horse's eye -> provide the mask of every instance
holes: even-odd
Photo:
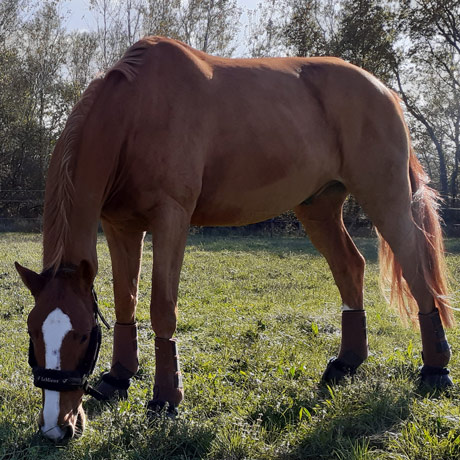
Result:
[[[82,336],[80,343],[84,343],[87,339],[88,337],[86,334]]]

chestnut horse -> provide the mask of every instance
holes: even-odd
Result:
[[[437,198],[411,149],[409,136],[397,96],[367,72],[336,58],[291,58],[227,59],[209,56],[175,40],[153,37],[137,42],[104,77],[92,82],[71,114],[51,158],[46,187],[43,250],[43,272],[39,274],[17,265],[20,275],[36,300],[28,320],[35,384],[43,389],[43,410],[40,417],[41,431],[48,437],[57,441],[83,428],[82,396],[86,391],[106,399],[126,397],[130,379],[138,369],[135,314],[144,232],[152,231],[154,254],[150,321],[156,336],[156,369],[153,397],[148,409],[174,412],[183,397],[175,338],[178,284],[189,225],[244,225],[267,219],[293,208],[315,246],[327,259],[342,298],[342,342],[338,357],[330,361],[322,379],[331,383],[355,372],[368,353],[363,294],[364,259],[351,240],[342,222],[342,206],[349,192],[355,196],[378,230],[381,240],[381,260],[403,317],[420,324],[423,349],[422,381],[437,388],[452,385],[446,368],[451,354],[442,327],[454,324],[447,300],[442,238],[437,211]],[[100,340],[97,305],[92,287],[97,271],[96,238],[100,218],[111,253],[116,315],[112,367],[93,391],[86,382],[96,359]]]

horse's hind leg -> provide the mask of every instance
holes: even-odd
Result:
[[[446,367],[450,358],[450,351],[441,322],[440,313],[446,325],[453,323],[446,297],[445,276],[443,262],[442,235],[436,210],[436,203],[432,193],[423,182],[421,169],[415,157],[411,156],[409,173],[410,181],[405,168],[401,166],[398,173],[396,167],[392,176],[384,177],[378,174],[361,176],[360,187],[353,186],[353,193],[377,228],[384,240],[382,253],[390,259],[389,269],[392,279],[392,293],[398,300],[401,317],[408,316],[415,323],[419,321],[422,339],[423,357],[422,382],[435,387],[443,387],[452,385]]]
[[[309,204],[303,204],[295,208],[295,213],[303,225],[314,246],[324,255],[330,267],[343,302],[342,311],[342,336],[340,352],[336,359],[331,360],[323,376],[323,380],[327,382],[337,382],[347,375],[354,374],[357,368],[368,356],[368,352],[365,311],[363,305],[363,284],[365,261],[357,249],[344,226],[342,218],[342,206],[348,192],[341,183],[335,183],[311,200]]]
[[[135,313],[137,301],[138,283],[144,235],[142,231],[132,231],[128,229],[120,229],[103,220],[103,227],[109,246],[112,264],[116,322],[114,328],[112,363],[110,371],[103,376],[96,389],[107,399],[126,398],[131,377],[138,371],[137,325],[135,319]]]

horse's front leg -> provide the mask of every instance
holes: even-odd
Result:
[[[145,232],[118,228],[103,220],[103,227],[109,246],[112,264],[116,320],[114,328],[112,364],[110,371],[103,376],[96,389],[107,399],[126,399],[131,377],[138,371],[137,325],[135,319],[135,312],[137,303],[138,283],[142,255],[143,241]]]
[[[155,347],[156,367],[153,399],[149,403],[149,410],[157,412],[166,406],[169,413],[176,414],[178,404],[183,400],[183,390],[179,364],[176,340],[172,338],[176,329],[177,315],[177,299],[179,279],[189,227],[190,215],[180,206],[175,202],[156,210],[152,225],[152,234],[154,257],[151,306],[151,322],[155,335]]]

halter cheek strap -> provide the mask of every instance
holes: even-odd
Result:
[[[104,399],[103,395],[89,385],[88,379],[93,371],[96,364],[102,339],[101,327],[99,323],[99,317],[107,328],[111,328],[99,310],[97,297],[93,287],[92,290],[94,311],[95,325],[91,331],[88,347],[83,359],[75,371],[65,371],[45,368],[38,366],[34,351],[35,350],[31,339],[29,343],[29,357],[28,361],[34,376],[34,385],[40,388],[55,391],[74,391],[79,389],[83,390],[85,394],[89,394],[97,399]]]

